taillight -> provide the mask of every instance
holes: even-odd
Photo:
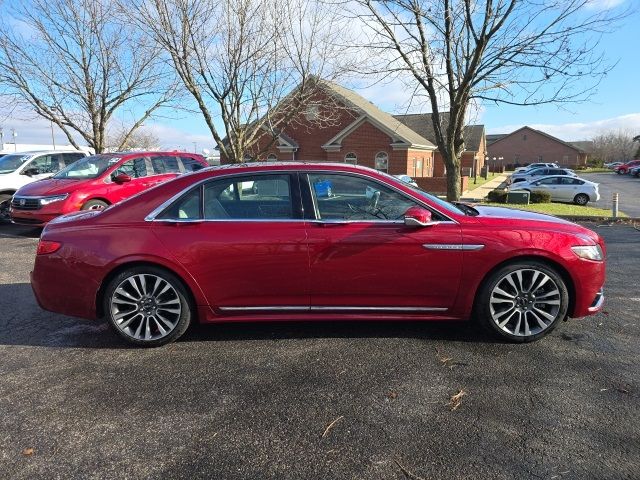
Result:
[[[41,255],[50,254],[55,252],[63,245],[59,242],[54,241],[40,240],[37,247],[37,255]]]

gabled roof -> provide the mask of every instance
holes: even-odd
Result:
[[[393,116],[381,110],[376,106],[358,94],[333,82],[323,80],[322,83],[326,89],[340,101],[360,115],[360,117],[327,143],[329,145],[338,142],[354,129],[354,124],[359,121],[364,117],[377,127],[389,134],[392,137],[393,143],[405,143],[411,146],[428,147],[435,150],[435,145],[426,138],[404,124]]]
[[[509,137],[518,133],[524,130],[529,130],[544,136],[552,140],[564,145],[581,153],[588,153],[588,151],[578,146],[578,144],[593,143],[591,142],[566,142],[543,131],[535,129],[528,126],[524,126],[508,134],[501,134],[501,137],[491,143],[493,144],[497,143],[505,138]]]
[[[585,153],[590,153],[593,151],[594,147],[594,142],[592,141],[571,141],[567,143],[569,143]]]
[[[487,145],[489,145],[502,138],[506,137],[509,134],[488,134],[487,133],[486,138]]]
[[[435,144],[435,133],[433,127],[431,112],[425,114],[417,114],[395,115],[393,117],[400,121],[408,127]],[[484,125],[468,125],[464,127],[463,135],[466,151],[476,152],[480,150],[481,142],[484,135]],[[443,120],[444,129],[448,123],[449,116],[449,112],[442,112],[441,116]]]

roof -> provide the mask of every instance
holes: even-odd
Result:
[[[486,135],[486,139],[487,145],[488,145],[494,142],[503,138],[509,134],[488,134]]]
[[[502,140],[507,137],[511,136],[526,129],[537,133],[546,137],[552,140],[562,144],[581,153],[587,153],[590,151],[584,149],[589,143],[592,149],[593,142],[585,141],[567,142],[551,135],[543,131],[535,129],[526,125],[508,134],[497,134],[491,136],[497,136],[501,137],[494,140],[490,143],[494,144]]]
[[[571,142],[567,142],[580,150],[586,153],[589,153],[593,151],[594,147],[594,142],[592,141],[570,141]]]
[[[382,128],[395,136],[394,141],[398,140],[416,146],[423,146],[435,148],[434,143],[399,120],[392,115],[381,110],[375,105],[358,94],[333,82],[323,80],[321,84],[327,89],[348,107],[372,120],[377,127]]]
[[[436,144],[435,133],[433,128],[432,113],[416,114],[394,115],[394,118],[400,121],[408,127],[422,136],[426,138],[432,143]],[[464,127],[463,136],[465,144],[465,150],[476,152],[480,150],[481,142],[484,135],[484,125],[468,125]],[[449,112],[442,112],[441,116],[443,120],[443,126],[445,129],[449,119]]]

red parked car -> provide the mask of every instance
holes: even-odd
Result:
[[[614,171],[619,174],[625,174],[629,173],[629,170],[635,167],[640,166],[640,160],[633,160],[618,166],[614,168]]]
[[[70,214],[51,221],[42,231],[31,282],[39,304],[46,310],[92,319],[105,317],[117,333],[134,344],[152,346],[171,342],[183,334],[191,322],[223,322],[261,320],[460,320],[475,317],[497,336],[517,343],[535,340],[550,332],[565,316],[582,317],[602,309],[605,272],[603,239],[589,229],[551,216],[490,206],[452,205],[388,175],[362,167],[335,164],[257,163],[210,168],[181,177],[104,210]]]
[[[75,162],[60,171],[52,177],[25,185],[14,194],[10,208],[11,219],[14,223],[40,226],[63,214],[80,210],[102,209],[185,172],[189,172],[209,166],[201,155],[183,152],[138,152],[136,153],[115,153],[94,155]]]

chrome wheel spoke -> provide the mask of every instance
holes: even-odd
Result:
[[[115,289],[111,297],[111,317],[116,328],[128,336],[140,341],[151,341],[159,339],[171,333],[178,324],[182,313],[182,304],[177,290],[165,279],[153,274],[144,273],[130,276],[123,280]]]
[[[526,337],[536,335],[548,328],[558,317],[562,304],[562,300],[559,288],[555,281],[543,271],[532,268],[523,268],[505,274],[494,286],[489,298],[489,309],[492,320],[498,328],[515,336]]]

